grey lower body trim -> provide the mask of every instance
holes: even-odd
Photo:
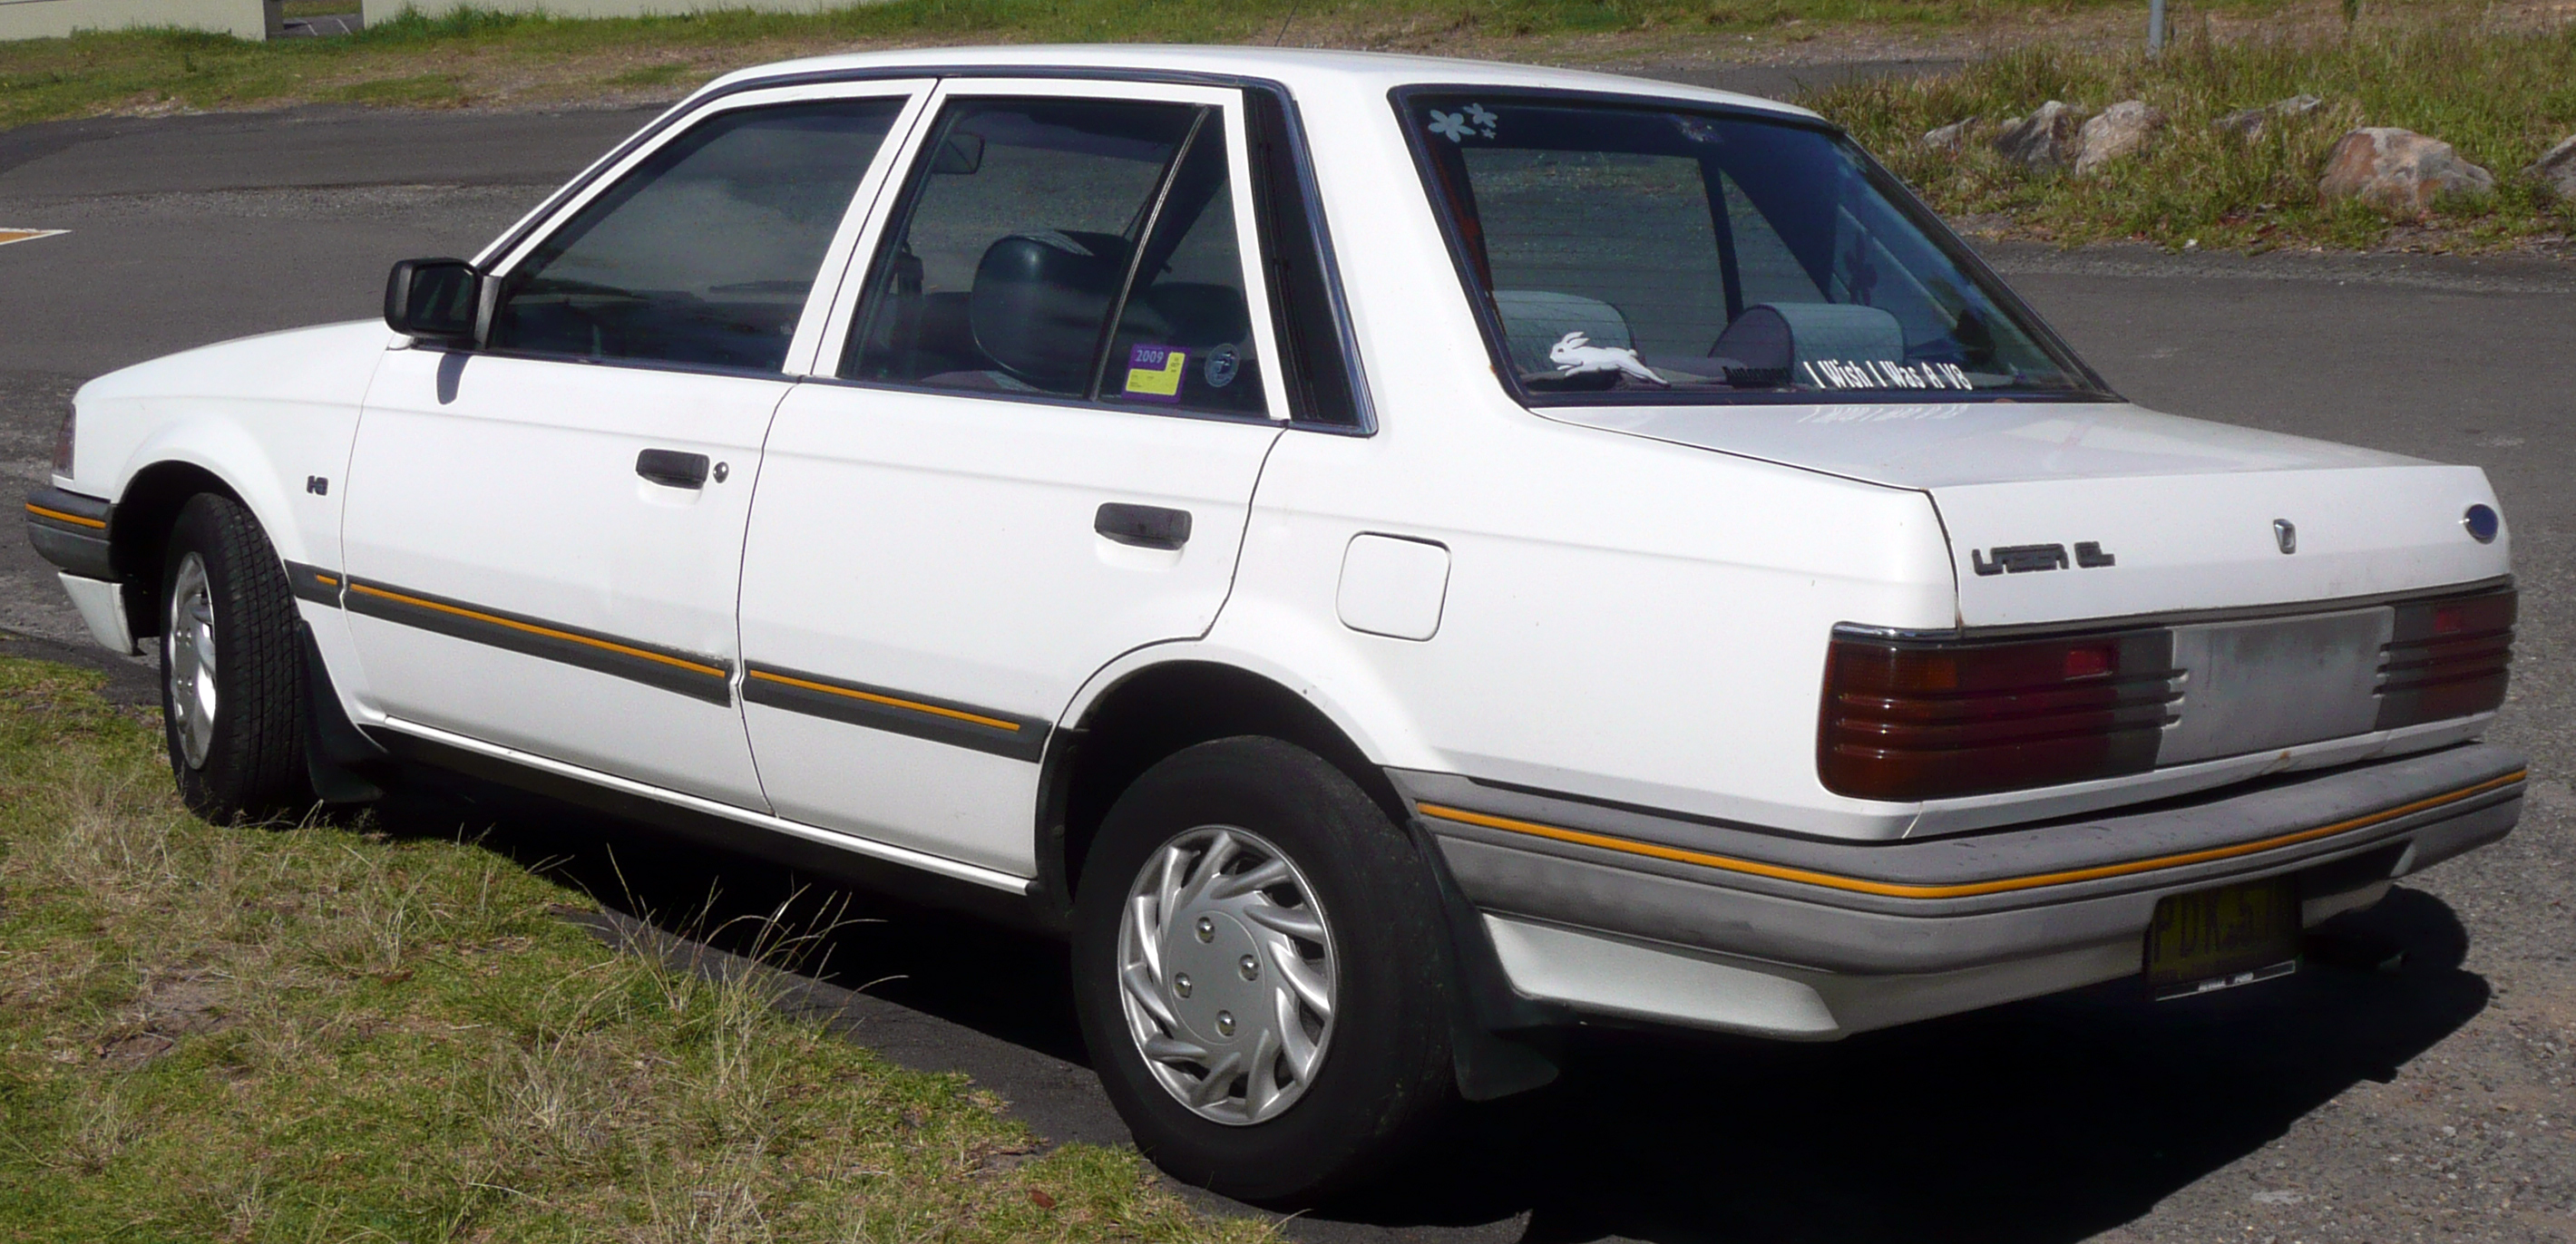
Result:
[[[110,544],[104,530],[93,531],[31,518],[26,527],[29,542],[38,554],[65,573],[91,579],[110,579],[114,577],[110,555]]]
[[[2023,888],[1936,898],[1861,892],[1426,816],[1422,820],[1464,895],[1483,917],[1516,992],[1594,1012],[1817,1040],[2136,974],[2157,900],[2179,893],[2286,874],[2297,879],[2306,924],[2376,902],[2395,878],[2505,836],[2522,810],[2521,757],[2497,748],[2471,746],[2120,817],[1941,840],[1943,855],[1891,862],[1906,845],[1790,843],[1802,867],[1845,880],[1956,863],[1994,879],[1991,864],[1957,848],[2008,835],[2015,868],[2043,876]],[[2136,872],[2094,877],[2105,836],[2130,844]],[[1627,840],[1664,841],[1715,827],[1674,821]],[[2052,834],[2063,844],[2056,860],[2042,848]],[[2179,840],[2197,845],[2176,855],[2161,851]]]

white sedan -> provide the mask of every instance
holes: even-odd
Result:
[[[829,57],[731,74],[675,106],[474,257],[397,265],[383,318],[221,344],[123,370],[83,387],[28,527],[102,643],[161,648],[171,764],[189,806],[216,822],[367,799],[389,763],[473,771],[1066,935],[1093,1065],[1145,1151],[1178,1176],[1263,1202],[1311,1201],[1382,1170],[1449,1105],[1545,1084],[1552,1029],[1616,1019],[1818,1040],[2123,977],[2173,997],[2293,971],[2303,931],[2515,825],[2525,761],[2477,740],[2504,698],[2515,606],[2505,529],[2480,471],[2146,411],[2120,399],[1905,189],[1829,123],[1787,105],[1651,82],[1506,65],[1241,49],[1020,47]]]

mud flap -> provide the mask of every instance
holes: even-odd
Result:
[[[389,758],[389,753],[353,723],[343,709],[308,622],[298,618],[297,628],[304,669],[305,748],[308,776],[314,795],[323,802],[337,804],[369,803],[382,798],[384,792],[365,772]]]
[[[1453,994],[1452,1049],[1460,1097],[1472,1102],[1489,1101],[1544,1087],[1561,1074],[1555,1057],[1571,1017],[1558,1008],[1517,994],[1512,988],[1480,916],[1456,884],[1430,833],[1417,822],[1409,822],[1417,848],[1433,875],[1453,945],[1458,987]]]

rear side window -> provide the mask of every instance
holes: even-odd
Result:
[[[1220,112],[1192,105],[1113,100],[965,100],[946,108],[918,159],[906,202],[882,247],[841,367],[843,379],[975,392],[1040,395],[1132,405],[1260,416],[1265,409]]]
[[[497,301],[488,344],[498,349],[583,358],[778,371],[825,252],[861,179],[903,105],[901,99],[871,98],[744,109],[715,115],[664,146],[548,237],[507,279]]]

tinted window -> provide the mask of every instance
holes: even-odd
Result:
[[[983,392],[1033,393],[1140,404],[1257,413],[1263,410],[1219,113],[1187,105],[1092,101],[978,100],[951,105],[924,147],[905,211],[883,247],[842,368],[844,378]]]
[[[1192,144],[1159,211],[1110,348],[1101,393],[1104,399],[1256,415],[1266,413],[1240,254],[1225,145],[1212,115]]]
[[[553,234],[507,279],[497,306],[489,344],[497,348],[585,357],[766,370],[779,369],[810,287],[858,183],[902,106],[902,100],[868,98],[739,110],[710,117],[659,150]]]
[[[1514,378],[1531,400],[1718,400],[1735,393],[2094,393],[2093,381],[1898,188],[1843,138],[1814,128],[1738,115],[1505,96],[1411,96],[1404,107],[1467,268],[1491,312]]]

